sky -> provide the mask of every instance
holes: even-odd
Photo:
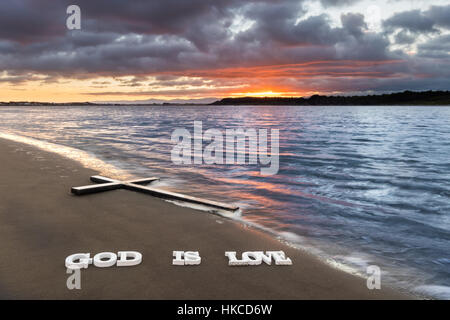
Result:
[[[290,96],[372,94],[410,90],[450,90],[450,1],[386,0],[375,1],[359,0],[166,0],[157,1],[129,0],[1,0],[0,5],[0,101],[40,101],[59,102],[82,101],[141,101],[198,99],[197,101],[211,101],[225,97],[244,96]],[[81,10],[81,30],[69,30],[66,25],[68,5],[77,4]]]

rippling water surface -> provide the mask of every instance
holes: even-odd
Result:
[[[242,218],[271,229],[287,237],[291,241],[337,263],[364,273],[366,265],[377,264],[384,271],[382,281],[439,298],[450,298],[450,107],[305,107],[280,106],[224,107],[201,106],[193,107],[119,107],[105,106],[101,107],[0,107],[0,131],[52,142],[88,152],[131,175],[140,176],[157,175],[162,177],[165,188],[218,200],[238,203],[243,207]],[[276,176],[260,176],[258,166],[213,165],[177,166],[170,161],[170,152],[174,145],[171,141],[171,134],[175,127],[186,128],[193,134],[193,120],[203,121],[203,129],[217,128],[225,132],[226,128],[280,129],[280,170]]]

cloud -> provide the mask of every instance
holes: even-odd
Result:
[[[411,33],[406,30],[402,30],[396,34],[395,37],[395,42],[398,44],[411,44],[415,42],[415,36]]]
[[[400,29],[407,30],[414,33],[434,33],[439,32],[439,28],[450,28],[450,5],[446,6],[432,6],[427,10],[414,10],[402,12],[396,14],[390,18],[384,21],[383,26],[389,31]]]
[[[367,25],[364,20],[364,16],[363,14],[355,13],[350,13],[346,14],[341,15],[341,21],[344,29],[350,34],[356,37],[358,37],[362,36],[364,31],[367,30]]]
[[[324,7],[337,6],[341,6],[350,5],[355,3],[359,1],[360,0],[322,0],[320,1]]]
[[[450,34],[446,34],[430,40],[418,46],[419,56],[427,58],[444,59],[450,59]],[[450,74],[450,70],[448,73]],[[447,68],[448,70],[448,65]]]
[[[132,76],[131,80],[119,82],[121,87],[133,89],[151,86],[135,94],[155,95],[155,91],[173,96],[181,95],[183,91],[198,96],[215,92],[227,94],[235,90],[257,90],[261,88],[276,88],[291,92],[338,92],[352,90],[389,90],[389,83],[395,88],[405,85],[404,89],[427,83],[436,85],[436,79],[450,79],[433,61],[438,58],[441,64],[448,64],[448,37],[441,32],[449,28],[450,6],[431,6],[427,9],[398,12],[384,21],[382,30],[369,30],[364,12],[347,12],[345,7],[358,1],[342,1],[322,0],[320,5],[330,8],[319,13],[307,12],[304,0],[178,0],[126,2],[122,0],[77,1],[82,13],[82,29],[70,31],[65,27],[66,8],[73,1],[33,0],[5,0],[0,3],[0,69],[5,71],[0,78],[1,83],[22,83],[26,80],[48,82],[60,79],[92,79],[100,77],[119,77]],[[417,55],[411,56],[401,48],[392,49],[394,44],[417,45]],[[340,20],[333,20],[327,10],[337,10]],[[426,34],[428,38],[423,42],[418,42],[417,34]]]
[[[29,1],[21,0],[15,1],[7,0],[0,2],[0,39],[4,40],[8,40],[24,44],[39,41],[45,41],[50,37],[63,36],[67,30],[64,29],[65,23],[65,9],[53,1],[37,0],[39,1]],[[43,6],[45,10],[42,10]]]
[[[399,13],[388,19],[384,22],[384,26],[388,29],[401,28],[408,30],[412,32],[437,32],[437,29],[434,28],[435,22],[429,17],[419,10],[414,10],[410,11],[404,12]]]
[[[425,12],[425,15],[429,16],[435,23],[438,26],[446,28],[450,28],[450,5],[446,5],[448,6],[432,6],[429,10]]]

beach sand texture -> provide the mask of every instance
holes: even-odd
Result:
[[[0,140],[0,297],[4,299],[407,299],[412,297],[383,286],[381,290],[367,290],[366,280],[333,268],[307,253],[290,247],[262,232],[212,214],[178,206],[154,197],[126,190],[118,190],[79,197],[70,194],[70,187],[90,184],[89,177],[99,173],[83,167],[77,162],[38,149],[34,147],[6,140]],[[64,263],[66,257],[74,253],[89,252],[91,256],[104,251],[118,252],[122,250],[134,250],[143,253],[143,262],[135,267],[88,268],[81,271],[81,290],[67,290],[66,283],[68,276]],[[228,267],[224,251],[243,251],[283,250],[293,261],[293,266],[267,266]],[[199,251],[203,262],[198,266],[172,266],[172,250]]]

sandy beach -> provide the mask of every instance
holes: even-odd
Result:
[[[89,177],[99,173],[83,167],[76,162],[32,147],[5,140],[0,141],[0,299],[407,299],[411,297],[390,289],[383,284],[381,290],[367,290],[366,280],[332,268],[307,253],[291,248],[268,235],[215,215],[177,206],[157,198],[125,190],[119,190],[79,197],[70,194],[70,187],[90,184]],[[137,267],[114,267],[101,269],[92,266],[82,271],[81,290],[67,290],[66,285],[67,276],[64,261],[70,254],[84,252],[96,253],[106,251],[116,252],[122,250],[135,250],[143,253],[143,262]],[[293,266],[278,266],[228,267],[224,251],[242,252],[247,250],[283,250],[293,261]],[[172,266],[172,250],[191,250],[200,252],[202,259],[201,265],[188,267]]]

